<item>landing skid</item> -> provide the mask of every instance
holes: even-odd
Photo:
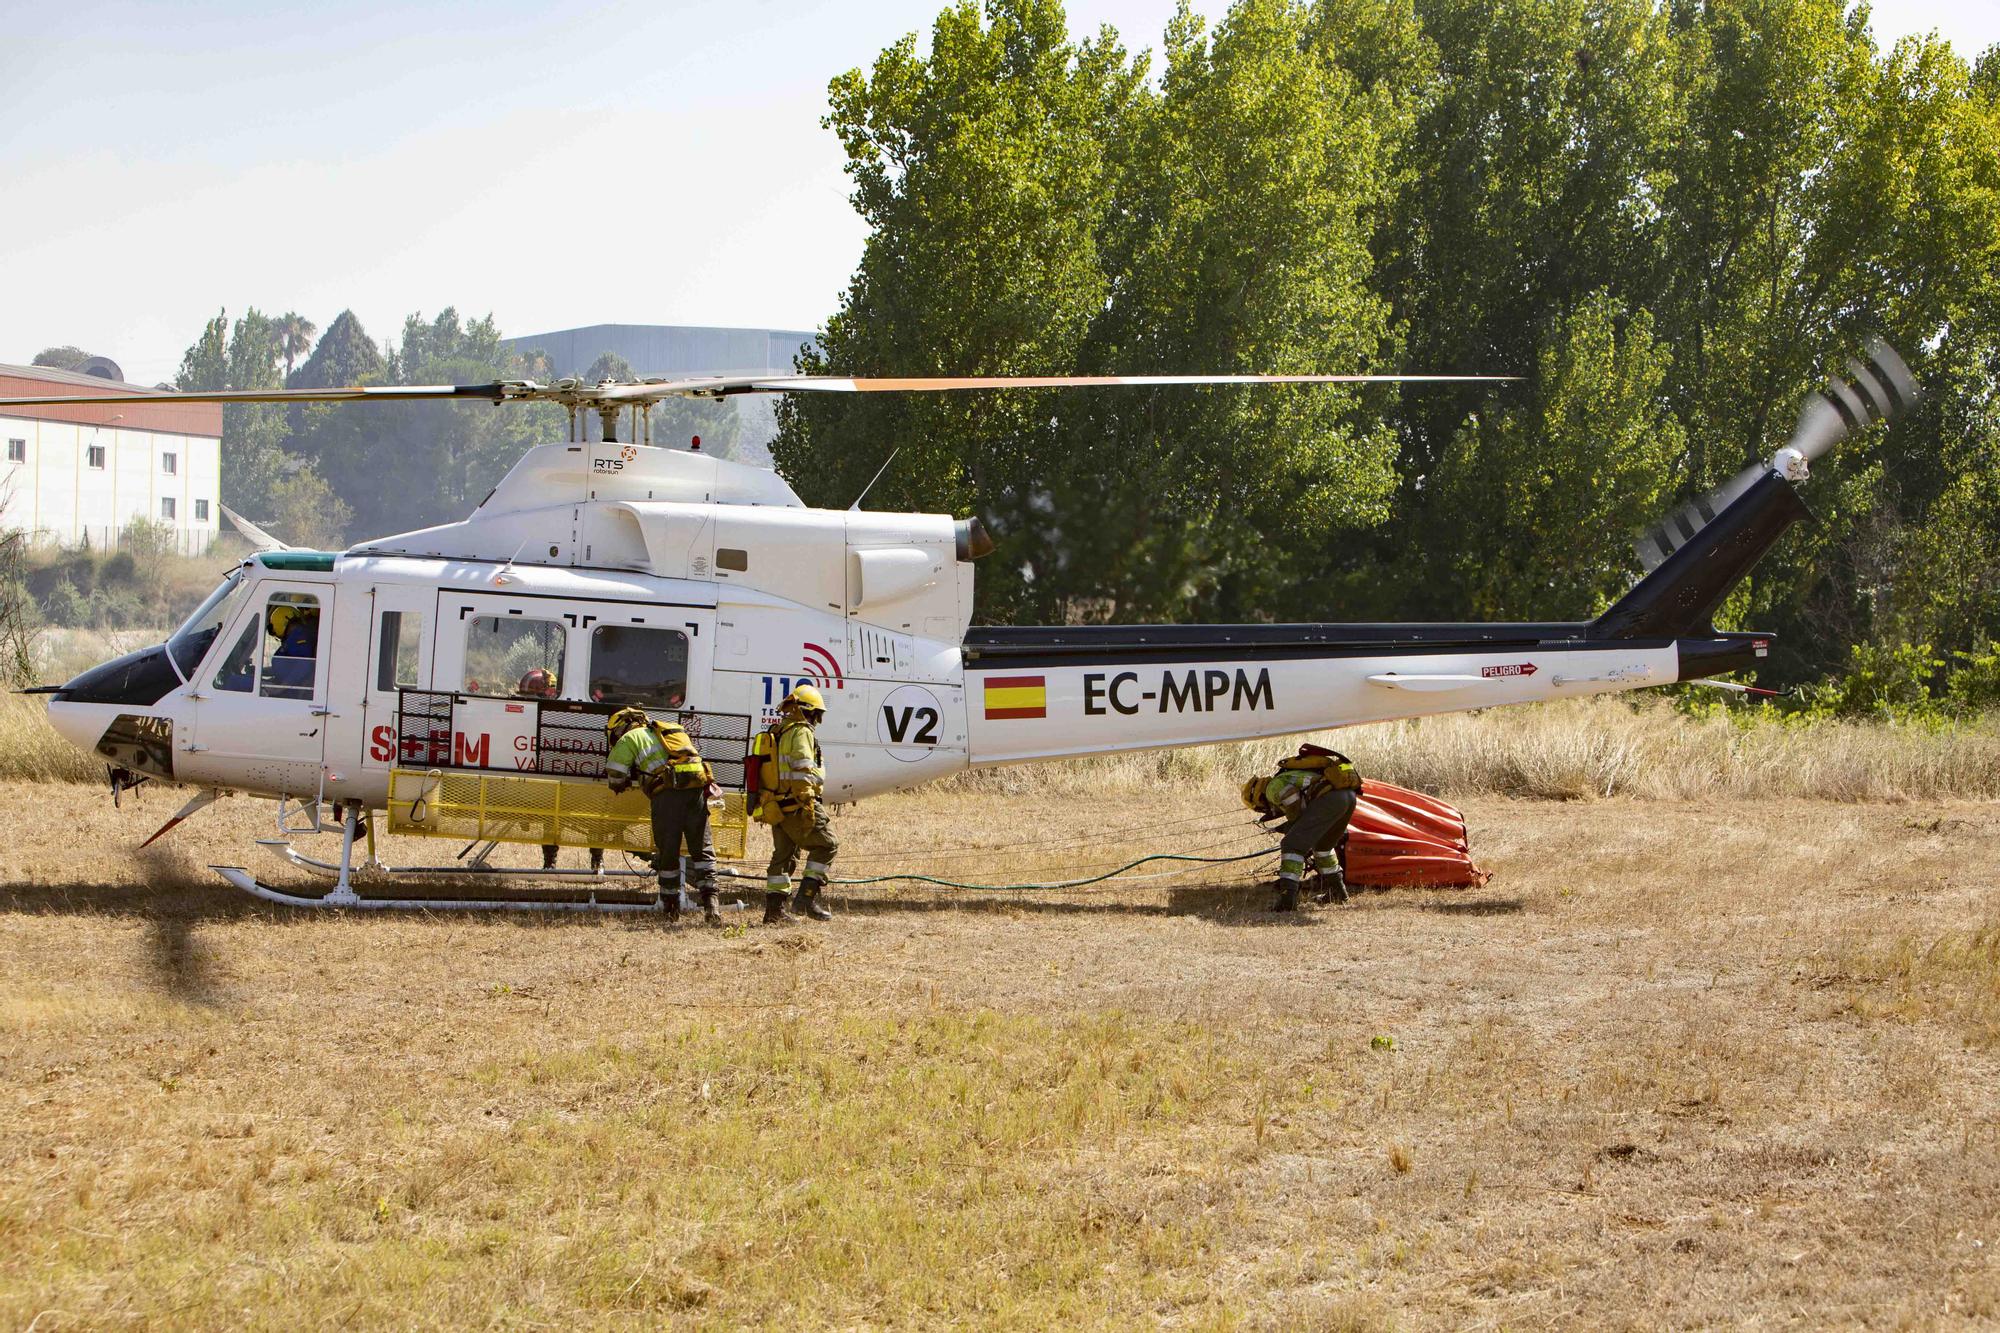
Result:
[[[612,913],[656,913],[662,910],[658,901],[599,901],[598,887],[622,894],[649,893],[654,874],[649,870],[545,870],[491,866],[481,857],[470,862],[438,866],[391,867],[371,858],[360,869],[365,881],[384,881],[384,887],[400,882],[431,880],[497,882],[534,881],[553,888],[551,881],[583,881],[591,891],[584,897],[549,898],[523,893],[500,897],[395,897],[358,892],[354,883],[353,851],[358,819],[351,808],[344,818],[341,863],[325,861],[300,853],[287,838],[258,839],[258,845],[309,873],[334,879],[331,889],[319,896],[289,892],[258,880],[249,869],[239,866],[210,865],[227,882],[258,899],[291,907],[381,910],[480,911],[566,911]],[[683,911],[692,905],[686,894],[681,895]],[[732,872],[721,871],[719,877],[736,878]]]
[[[577,911],[601,913],[660,913],[661,907],[655,902],[628,903],[599,901],[593,896],[580,900],[535,899],[526,897],[502,899],[462,898],[390,898],[356,893],[351,886],[342,891],[338,886],[319,897],[296,895],[264,884],[244,867],[213,865],[209,867],[234,886],[255,897],[282,905],[304,908],[455,911],[484,910],[543,911]]]

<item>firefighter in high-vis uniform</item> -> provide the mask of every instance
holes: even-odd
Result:
[[[1306,743],[1297,755],[1282,759],[1274,776],[1253,776],[1242,785],[1242,801],[1264,819],[1281,818],[1287,820],[1280,846],[1281,857],[1273,911],[1298,911],[1301,879],[1310,856],[1320,877],[1322,902],[1345,903],[1349,896],[1336,850],[1358,803],[1362,780],[1350,759],[1336,752]]]
[[[715,857],[707,803],[714,776],[685,730],[676,724],[652,721],[643,708],[629,707],[612,714],[606,725],[610,746],[605,773],[612,791],[621,793],[636,782],[649,800],[660,901],[668,922],[678,922],[681,908],[681,851],[685,844],[688,876],[696,890],[706,925],[722,923],[716,904]]]
[[[803,852],[806,865],[797,891],[797,907],[815,921],[831,920],[831,912],[820,899],[839,845],[829,827],[822,798],[824,782],[823,756],[813,730],[825,715],[825,700],[818,689],[806,683],[795,687],[779,705],[779,719],[760,739],[764,752],[758,818],[772,825],[774,849],[767,871],[765,924],[777,924],[798,919],[787,909],[791,902],[791,876]]]

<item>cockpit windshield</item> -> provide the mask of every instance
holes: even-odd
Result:
[[[217,635],[236,609],[245,586],[241,568],[229,572],[220,584],[168,640],[169,655],[184,680],[190,678]]]

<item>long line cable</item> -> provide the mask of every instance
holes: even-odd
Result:
[[[830,883],[843,886],[861,886],[895,882],[920,883],[949,888],[991,891],[1020,891],[1065,889],[1085,886],[1109,880],[1141,865],[1156,861],[1173,861],[1212,865],[1236,863],[1273,855],[1275,848],[1262,848],[1247,853],[1223,857],[1208,857],[1178,853],[1159,853],[1140,858],[1099,875],[1062,881],[1006,884],[986,884],[970,883],[917,874],[902,874],[857,878],[836,878]],[[1170,874],[1185,873],[1185,869],[1165,873]]]
[[[1217,827],[1240,818],[1240,811],[1224,810],[1177,820],[1144,823],[1054,838],[1022,840],[1010,843],[936,848],[914,848],[867,852],[848,856],[848,862],[896,859],[908,856],[922,856],[928,859],[961,859],[1032,847],[1052,847],[1083,842],[1112,840],[1122,834],[1148,833],[1198,824],[1210,824]]]

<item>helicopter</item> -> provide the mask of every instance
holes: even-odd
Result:
[[[975,767],[1275,737],[1364,723],[1645,688],[1739,672],[1769,655],[1770,633],[1715,629],[1715,609],[1806,507],[1799,493],[1813,462],[1852,430],[1905,412],[1918,388],[1897,353],[1879,341],[1806,404],[1792,438],[1769,459],[1671,515],[1640,541],[1642,578],[1595,619],[1569,622],[974,626],[975,566],[996,544],[978,517],[810,508],[774,470],[651,443],[647,406],[664,400],[776,393],[911,393],[1083,387],[1502,381],[1510,377],[1459,375],[1201,375],[902,378],[745,375],[596,383],[578,381],[5,398],[8,406],[145,401],[252,403],[454,400],[558,403],[568,411],[568,440],[531,447],[467,518],[327,552],[268,546],[241,561],[168,639],[46,687],[49,721],[67,741],[106,761],[113,794],[152,781],[196,789],[156,838],[225,793],[276,798],[278,837],[262,843],[335,883],[323,898],[276,890],[241,867],[213,867],[248,893],[301,905],[520,906],[517,898],[405,899],[356,892],[354,852],[366,834],[364,870],[387,878],[457,873],[593,875],[583,871],[500,871],[485,859],[498,842],[649,847],[643,801],[609,796],[601,783],[606,715],[631,704],[686,725],[730,793],[719,828],[741,831],[750,738],[798,683],[822,690],[828,801],[846,803]],[[387,867],[374,856],[375,811],[396,831],[472,839],[473,860],[443,867]],[[290,839],[333,826],[343,835],[337,864],[298,853]],[[533,905],[618,908],[596,890]]]

